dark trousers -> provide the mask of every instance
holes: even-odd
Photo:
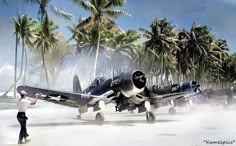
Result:
[[[18,112],[17,116],[17,120],[18,120],[21,126],[20,134],[19,135],[19,139],[20,141],[24,139],[22,138],[25,138],[30,135],[27,134],[26,123],[27,119],[28,119],[25,114],[25,112]]]

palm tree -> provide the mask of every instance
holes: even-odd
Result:
[[[210,41],[209,38],[211,29],[207,26],[206,25],[202,26],[196,24],[196,22],[194,22],[191,29],[188,37],[189,37],[188,43],[185,52],[188,57],[189,57],[192,64],[193,72],[193,79],[196,80],[196,70],[198,66],[201,62],[200,63],[201,59],[199,58],[205,57],[207,54],[207,50],[208,50],[210,45]]]
[[[88,42],[88,29],[83,28],[79,29],[78,29],[76,25],[71,26],[73,27],[68,26],[69,31],[73,34],[72,35],[70,39],[68,40],[70,41],[74,41],[77,43],[73,46],[76,46],[77,52],[75,53],[81,53],[82,48],[85,48],[80,45],[82,44],[86,44],[84,43]]]
[[[42,20],[46,17],[47,13],[47,9],[51,0],[23,0],[24,2],[33,4],[37,4],[39,5],[38,16],[39,20],[44,21]],[[50,5],[50,8],[54,14],[55,14],[69,20],[73,18],[73,15],[72,15],[57,8],[52,5]]]
[[[207,56],[211,45],[212,35],[210,32],[212,30],[205,25],[203,26],[198,25],[194,22],[190,31],[188,31],[184,29],[179,31],[178,34],[178,39],[177,44],[178,42],[178,49],[176,53],[176,57],[178,62],[178,67],[177,65],[178,70],[182,72],[185,78],[188,72],[189,74],[191,70],[194,71],[190,74],[192,74],[192,79],[196,80],[196,71],[201,72],[200,70],[205,70],[206,68],[205,63],[203,63],[207,61]],[[199,77],[202,75],[199,72],[198,76]]]
[[[57,37],[58,41],[53,47],[54,48],[50,50],[52,51],[47,51],[45,55],[45,60],[47,63],[47,67],[49,72],[52,77],[52,84],[55,85],[55,82],[57,77],[61,70],[63,66],[64,60],[65,57],[70,54],[74,51],[74,47],[70,46],[65,39],[58,34],[56,34],[56,39]]]
[[[35,37],[33,33],[34,33],[34,30],[33,30],[36,23],[37,22],[28,16],[26,15],[22,15],[17,18],[14,19],[15,23],[15,27],[17,34],[18,32],[19,41],[21,38],[22,48],[22,59],[20,75],[18,78],[20,78],[22,74],[23,65],[24,55],[26,55],[25,60],[25,67],[24,76],[23,85],[25,82],[25,78],[27,66],[27,50],[25,48],[25,44],[26,44],[32,48],[33,44],[32,43],[32,38],[34,38]]]
[[[49,43],[55,43],[51,36],[50,32],[50,28],[46,28],[46,27],[50,27],[51,22],[49,20],[47,12],[47,9],[51,0],[23,0],[24,2],[34,4],[39,4],[38,17],[41,23],[39,29],[39,35],[37,36],[43,37],[39,39],[35,42],[37,45],[37,49],[40,46],[42,46],[41,51],[43,62],[42,66],[44,71],[45,71],[46,81],[47,81],[47,85],[49,88],[49,79],[45,62],[45,59],[44,54],[46,50],[47,52],[50,47],[48,46],[54,45]],[[50,7],[53,12],[57,15],[64,17],[66,19],[70,19],[73,17],[72,15],[61,10],[51,5]],[[52,40],[51,42],[47,40]],[[42,45],[39,45],[40,44]]]
[[[59,27],[53,23],[53,22],[48,19],[47,14],[45,18],[43,21],[43,23],[39,23],[36,32],[37,39],[35,40],[34,45],[36,48],[36,49],[40,50],[42,59],[42,63],[43,69],[45,73],[47,85],[49,88],[49,79],[46,65],[45,58],[45,52],[46,52],[53,48],[53,45],[55,45],[57,41],[56,36],[55,38],[55,33],[54,31]]]
[[[120,74],[118,73],[122,72],[122,67],[124,67],[126,63],[127,68],[128,67],[127,60],[127,58],[130,63],[132,61],[131,54],[135,54],[137,52],[135,52],[137,44],[138,39],[140,38],[139,34],[135,31],[131,30],[126,31],[128,32],[113,32],[114,34],[114,38],[110,37],[109,43],[109,47],[114,49],[114,50],[110,58],[113,60],[111,62],[110,60],[113,70],[116,66],[117,70],[117,74]]]
[[[212,64],[212,68],[215,71],[213,75],[213,76],[217,77],[213,80],[217,83],[218,87],[219,87],[221,83],[222,83],[228,80],[226,69],[227,71],[229,66],[225,63],[228,63],[230,60],[229,56],[227,52],[229,50],[228,47],[227,42],[224,40],[219,39],[215,39],[213,45],[211,49],[211,52],[207,54],[211,55],[211,60],[210,64]]]
[[[87,60],[87,62],[86,68],[91,68],[90,65],[94,66],[94,62],[93,59],[86,59],[91,56],[96,54],[97,39],[98,39],[97,29],[96,25],[91,24],[85,27],[76,27],[78,26],[69,27],[69,29],[72,33],[72,37],[69,39],[76,41],[76,48],[77,48],[75,60],[78,58],[77,55],[80,55],[80,59],[82,58]],[[124,34],[124,33],[120,28],[116,27],[115,28],[113,24],[103,22],[101,26],[100,27],[100,47],[99,45],[100,54],[98,55],[103,55],[103,59],[101,63],[96,65],[101,67],[98,68],[102,68],[106,69],[102,71],[99,73],[103,76],[105,72],[110,75],[112,74],[110,70],[111,66],[110,61],[112,57],[111,55],[112,55],[115,49],[114,44],[115,40],[114,40],[118,33],[119,34]],[[89,57],[84,58],[82,57],[87,56]],[[97,75],[99,72],[99,70],[97,70]],[[73,70],[74,71],[75,67]],[[86,69],[89,70],[91,69]]]
[[[236,53],[234,53],[228,56],[228,57],[225,61],[225,65],[227,68],[226,67],[225,71],[227,75],[227,78],[226,79],[232,83],[235,84],[236,82]]]
[[[6,96],[10,90],[14,87],[14,98],[16,98],[16,84],[18,80],[17,79],[17,56],[18,52],[17,54],[18,50],[18,33],[16,33],[16,37],[15,41],[16,39],[15,48],[15,58],[14,73],[14,82],[12,86],[10,86],[10,88],[1,96]],[[16,8],[17,12],[17,17],[19,14],[19,10],[18,12],[19,8],[19,0],[17,0],[17,4]],[[1,3],[4,2],[2,3],[7,4],[7,0],[0,0]]]
[[[165,65],[164,67],[165,61],[164,63],[165,59],[164,57],[171,52],[174,47],[175,49],[175,43],[174,38],[175,34],[173,31],[173,30],[175,26],[172,26],[170,22],[168,22],[166,18],[161,20],[158,20],[156,17],[155,20],[150,24],[151,31],[142,28],[138,29],[142,32],[143,37],[147,39],[144,43],[146,50],[148,50],[152,52],[158,58],[156,59],[160,59],[161,63],[160,71],[161,77],[161,85],[163,85],[163,76]]]
[[[113,10],[113,8],[119,6],[119,7],[124,5],[126,1],[124,0],[92,0],[88,1],[78,0],[72,0],[77,4],[78,4],[86,10],[90,12],[91,14],[92,15],[79,24],[78,25],[77,27],[82,27],[86,25],[93,24],[95,25],[97,32],[97,38],[95,59],[94,68],[94,78],[96,75],[96,71],[98,56],[100,44],[100,30],[101,24],[105,22],[115,24],[114,21],[111,20],[111,18],[115,18],[122,15],[129,15],[125,12],[120,10]]]

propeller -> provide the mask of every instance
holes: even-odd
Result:
[[[145,82],[145,78],[146,80],[145,75],[134,75],[134,80],[142,82]]]
[[[196,82],[197,81],[192,81],[192,87],[194,92],[198,92],[197,91],[201,92],[200,86],[201,85]]]
[[[195,87],[194,92],[200,91],[199,92],[201,93],[202,92],[200,88],[200,85],[198,83]]]

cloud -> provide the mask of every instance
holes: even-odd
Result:
[[[13,25],[10,21],[9,19],[1,18],[0,16],[0,45],[0,65],[7,64],[12,64],[14,61],[14,42],[15,44]]]
[[[0,90],[5,90],[10,87],[13,83],[14,79],[14,66],[10,65],[5,65],[1,67],[0,68]]]

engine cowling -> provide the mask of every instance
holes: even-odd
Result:
[[[130,97],[142,92],[144,89],[146,85],[146,78],[144,73],[140,71],[136,70],[134,71],[133,71],[126,73],[120,75],[120,88],[123,95],[127,97]]]

